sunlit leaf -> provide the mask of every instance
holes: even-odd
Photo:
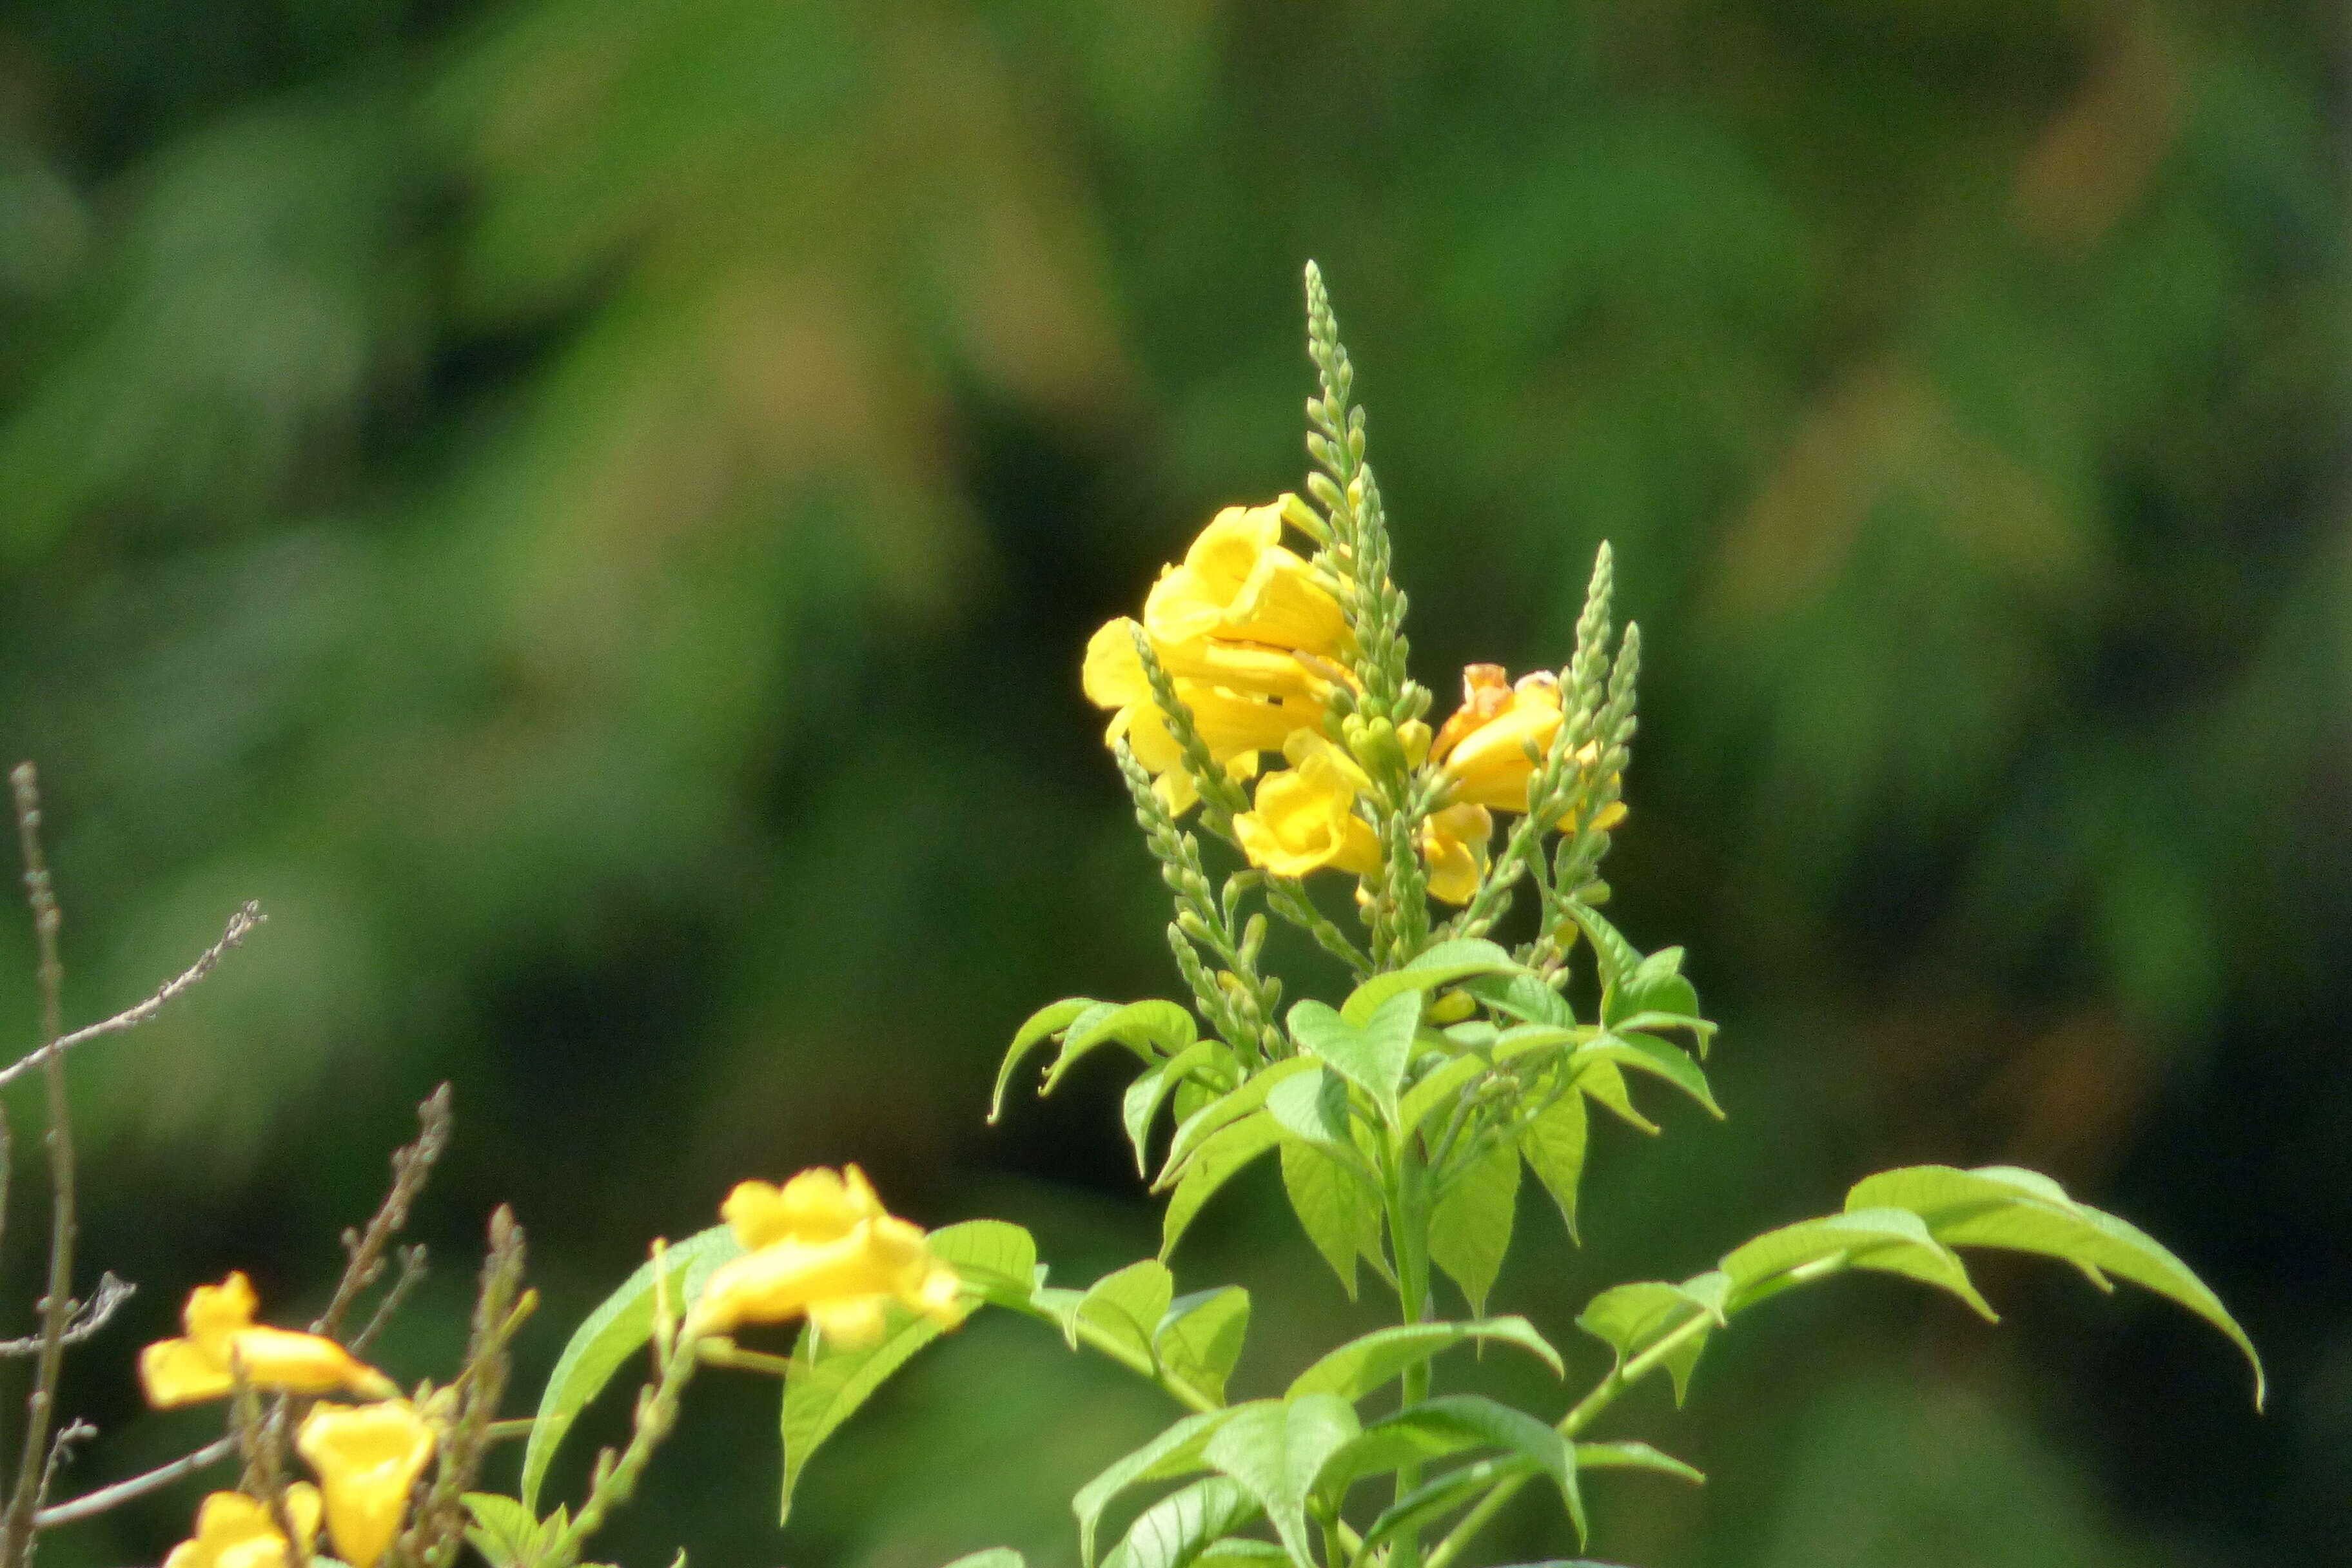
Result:
[[[1239,1171],[1282,1140],[1281,1127],[1262,1109],[1215,1134],[1199,1147],[1170,1197],[1163,1215],[1163,1242],[1160,1256],[1163,1263],[1202,1206]]]
[[[1356,1296],[1356,1264],[1360,1256],[1378,1257],[1381,1225],[1378,1196],[1354,1171],[1315,1145],[1285,1139],[1279,1154],[1286,1194],[1310,1241],[1333,1269],[1351,1300]]]
[[[1352,1024],[1324,1005],[1311,1000],[1297,1003],[1287,1015],[1291,1032],[1301,1047],[1366,1091],[1389,1122],[1396,1121],[1399,1091],[1412,1052],[1422,1004],[1421,993],[1410,990],[1391,997],[1372,1012],[1361,1026]]]
[[[1577,1461],[1580,1470],[1612,1468],[1642,1469],[1665,1475],[1697,1485],[1706,1483],[1704,1472],[1643,1442],[1632,1440],[1595,1442],[1580,1441],[1574,1445]]]
[[[465,1531],[466,1539],[492,1568],[514,1568],[527,1554],[539,1536],[538,1523],[530,1510],[516,1500],[497,1494],[467,1493],[460,1499],[476,1522]]]
[[[1997,1316],[1973,1286],[1959,1258],[1934,1237],[1919,1216],[1904,1207],[1878,1206],[1796,1223],[1761,1235],[1722,1258],[1719,1267],[1732,1282],[1731,1310],[1762,1299],[1790,1280],[1790,1273],[1810,1265],[1842,1259],[1843,1266],[1903,1275],[1952,1292],[1990,1321]]]
[[[1552,1479],[1581,1538],[1586,1529],[1573,1447],[1551,1426],[1510,1406],[1480,1395],[1451,1395],[1422,1402],[1370,1424],[1329,1458],[1317,1485],[1338,1494],[1354,1479],[1485,1446],[1529,1460],[1538,1472]]]
[[[1317,1070],[1318,1062],[1301,1056],[1265,1067],[1234,1089],[1209,1100],[1181,1121],[1161,1170],[1154,1184],[1154,1191],[1166,1189],[1178,1180],[1194,1152],[1222,1131],[1263,1108],[1268,1095],[1284,1081],[1297,1074]],[[1180,1112],[1184,1100],[1181,1092],[1178,1098]]]
[[[1122,1123],[1136,1152],[1139,1174],[1149,1176],[1148,1145],[1151,1125],[1162,1106],[1189,1076],[1211,1066],[1228,1054],[1222,1041],[1202,1040],[1143,1072],[1129,1083],[1122,1097]]]
[[[1262,1506],[1244,1486],[1226,1476],[1212,1476],[1171,1493],[1139,1514],[1119,1544],[1105,1561],[1105,1568],[1184,1568],[1205,1554],[1209,1547],[1257,1517]]]
[[[1571,1063],[1601,1061],[1616,1067],[1629,1067],[1664,1079],[1690,1096],[1719,1121],[1725,1115],[1715,1100],[1703,1070],[1683,1050],[1646,1034],[1604,1034],[1580,1046],[1570,1058]]]
[[[1092,1565],[1097,1528],[1103,1511],[1120,1492],[1147,1480],[1170,1479],[1210,1467],[1202,1456],[1208,1441],[1223,1425],[1248,1405],[1192,1415],[1178,1420],[1149,1442],[1114,1462],[1076,1491],[1071,1504],[1078,1524],[1082,1562]]]
[[[1423,1530],[1443,1518],[1475,1502],[1496,1486],[1536,1474],[1538,1468],[1532,1460],[1517,1456],[1507,1458],[1484,1460],[1454,1469],[1429,1480],[1382,1511],[1364,1534],[1366,1550],[1386,1544],[1405,1531]]]
[[[1515,1142],[1501,1140],[1454,1173],[1430,1216],[1428,1257],[1461,1288],[1474,1313],[1480,1312],[1509,1247],[1519,1182],[1520,1154]]]
[[[1518,1150],[1559,1208],[1571,1238],[1577,1238],[1576,1208],[1589,1133],[1589,1118],[1582,1093],[1572,1087],[1553,1100],[1519,1132]]]
[[[1326,1461],[1360,1429],[1353,1405],[1331,1394],[1310,1394],[1284,1401],[1242,1407],[1210,1439],[1202,1454],[1213,1467],[1240,1484],[1263,1510],[1298,1568],[1320,1568],[1316,1544],[1307,1531],[1307,1502]]]
[[[1118,1006],[1109,1013],[1075,1020],[1064,1033],[1061,1052],[1046,1074],[1040,1093],[1050,1093],[1075,1064],[1100,1045],[1115,1042],[1128,1047],[1148,1068],[1161,1058],[1178,1054],[1196,1042],[1197,1029],[1191,1013],[1176,1004],[1162,1000],[1147,1000]]]
[[[1153,1336],[1173,1297],[1173,1279],[1166,1267],[1156,1260],[1146,1259],[1118,1270],[1097,1281],[1084,1293],[1076,1309],[1078,1316],[1149,1363],[1151,1358]]]
[[[1168,1308],[1152,1338],[1151,1347],[1162,1365],[1215,1400],[1223,1400],[1227,1381],[1244,1349],[1250,1313],[1250,1296],[1246,1289],[1229,1286],[1177,1298]]]
[[[1616,1352],[1620,1368],[1697,1319],[1712,1326],[1699,1329],[1668,1353],[1664,1362],[1672,1378],[1677,1405],[1684,1399],[1691,1373],[1713,1330],[1725,1322],[1725,1304],[1730,1287],[1729,1277],[1719,1271],[1709,1271],[1677,1285],[1654,1281],[1621,1285],[1600,1293],[1577,1318],[1577,1326],[1609,1344]]]
[[[1634,1108],[1622,1073],[1615,1062],[1604,1057],[1593,1057],[1572,1063],[1571,1071],[1576,1088],[1628,1124],[1647,1134],[1656,1135],[1661,1129]]]
[[[1558,1377],[1565,1372],[1558,1352],[1522,1317],[1507,1316],[1490,1319],[1400,1325],[1374,1331],[1328,1352],[1294,1379],[1285,1397],[1297,1397],[1312,1393],[1328,1393],[1353,1402],[1380,1388],[1407,1369],[1470,1339],[1515,1344],[1541,1359]]]
[[[1435,1110],[1451,1103],[1464,1087],[1490,1070],[1486,1063],[1475,1056],[1464,1056],[1444,1063],[1414,1084],[1400,1101],[1399,1131],[1408,1137]]]
[[[1348,1023],[1362,1027],[1381,1006],[1396,996],[1409,993],[1423,994],[1475,976],[1524,973],[1524,968],[1496,943],[1478,938],[1465,938],[1436,943],[1401,969],[1373,975],[1352,991],[1339,1011]]]
[[[1003,1547],[992,1547],[970,1553],[950,1562],[943,1568],[1026,1568],[1025,1560],[1022,1553],[1013,1549]]]
[[[1093,1010],[1103,1008],[1105,1016],[1112,1006],[1083,996],[1062,1000],[1037,1010],[1022,1025],[1000,1066],[987,1120],[992,1125],[1000,1119],[1003,1099],[1018,1067],[1031,1051]]]

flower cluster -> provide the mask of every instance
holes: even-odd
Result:
[[[836,1348],[870,1344],[880,1337],[892,1301],[951,1326],[961,1320],[956,1269],[933,1255],[922,1229],[886,1212],[861,1171],[853,1163],[838,1173],[822,1167],[801,1173],[780,1187],[755,1180],[738,1184],[720,1209],[746,1252],[716,1270],[694,1308],[687,1329],[690,1337],[726,1335],[741,1324],[775,1322],[803,1316]]]
[[[338,1555],[353,1568],[374,1568],[397,1533],[409,1496],[437,1447],[434,1426],[400,1397],[392,1381],[328,1338],[255,1324],[256,1297],[246,1276],[234,1271],[219,1285],[194,1289],[183,1311],[184,1337],[150,1344],[139,1363],[146,1396],[159,1409],[226,1396],[241,1383],[258,1391],[303,1395],[349,1391],[372,1401],[356,1406],[322,1401],[311,1407],[298,1434],[295,1446],[320,1478],[320,1489],[298,1481],[284,1490],[286,1516],[295,1528],[306,1557],[322,1511]],[[220,1492],[205,1500],[194,1537],[173,1551],[165,1568],[276,1568],[287,1559],[288,1539],[266,1503],[240,1493]]]

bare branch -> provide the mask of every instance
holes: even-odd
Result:
[[[226,953],[241,945],[247,935],[268,919],[257,902],[248,902],[230,918],[223,936],[189,968],[146,1000],[106,1020],[57,1037],[55,1048],[61,1053],[100,1037],[124,1032],[151,1020],[164,1007],[205,979]],[[48,1047],[37,1047],[0,1072],[0,1089],[39,1066]]]
[[[417,1109],[420,1129],[418,1140],[391,1155],[393,1179],[383,1203],[363,1234],[345,1233],[344,1243],[350,1260],[331,1300],[310,1331],[331,1337],[358,1296],[382,1274],[385,1246],[405,1223],[411,1206],[447,1142],[451,1122],[451,1087],[445,1081]]]
[[[71,1461],[73,1445],[95,1438],[100,1431],[93,1424],[77,1418],[58,1432],[53,1440],[43,1471],[36,1501],[46,1500],[62,1468]],[[38,1510],[37,1505],[34,1528],[38,1529]]]
[[[377,1305],[366,1325],[351,1341],[348,1347],[354,1354],[362,1353],[389,1321],[399,1307],[425,1276],[426,1247],[421,1242],[398,1250],[399,1268],[394,1281]]]
[[[40,1510],[35,1516],[36,1528],[43,1531],[91,1518],[170,1485],[236,1454],[238,1438],[233,1432],[190,1454],[151,1471],[124,1479],[68,1501]]]
[[[103,1272],[96,1289],[87,1301],[70,1303],[71,1317],[63,1331],[61,1342],[68,1346],[78,1344],[101,1331],[123,1302],[135,1293],[136,1286],[109,1272]],[[0,1342],[0,1357],[23,1358],[38,1354],[44,1342],[40,1335]]]

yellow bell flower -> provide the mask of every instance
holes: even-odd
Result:
[[[1346,672],[1326,663],[1321,671],[1309,668],[1293,650],[1205,637],[1177,643],[1152,642],[1153,650],[1171,677],[1248,696],[1321,701],[1330,689],[1333,677]],[[1108,622],[1089,639],[1082,669],[1082,684],[1090,701],[1105,709],[1150,704],[1154,699],[1133,639],[1139,624],[1123,616]]]
[[[1423,822],[1420,844],[1429,870],[1428,889],[1432,896],[1452,904],[1465,904],[1474,895],[1488,866],[1493,820],[1486,806],[1461,802],[1433,813]]]
[[[1217,514],[1196,539],[1182,563],[1166,569],[1147,598],[1143,622],[1158,643],[1181,644],[1205,637],[1264,644],[1330,657],[1349,643],[1345,616],[1339,601],[1318,584],[1308,563],[1279,543],[1288,496],[1256,508],[1228,507]]]
[[[184,1310],[184,1338],[150,1343],[142,1352],[139,1367],[147,1399],[158,1409],[229,1395],[235,1387],[234,1364],[253,1387],[313,1394],[346,1390],[371,1398],[391,1398],[398,1390],[383,1373],[353,1358],[341,1346],[324,1337],[253,1324],[257,1299],[245,1274],[233,1271],[220,1285],[195,1287]]]
[[[286,1568],[289,1544],[264,1501],[237,1492],[216,1492],[208,1496],[200,1508],[194,1538],[176,1545],[165,1560],[163,1568]],[[321,1507],[319,1492],[306,1482],[289,1485],[285,1496],[288,1511],[299,1537],[299,1558],[308,1560],[317,1531]]]
[[[1381,858],[1377,834],[1353,809],[1359,794],[1370,788],[1368,778],[1346,752],[1318,731],[1302,729],[1291,735],[1284,749],[1293,766],[1265,778],[1257,786],[1254,809],[1233,819],[1236,838],[1251,863],[1277,875],[1295,878],[1325,868],[1369,875],[1378,870]]]
[[[404,1400],[392,1399],[356,1407],[321,1401],[305,1419],[297,1437],[297,1447],[321,1479],[327,1527],[339,1556],[352,1568],[373,1568],[397,1534],[411,1490],[437,1447],[434,1430]]]
[[[830,1343],[851,1348],[873,1343],[882,1334],[887,1304],[894,1301],[951,1326],[961,1320],[956,1299],[961,1283],[953,1267],[934,1256],[921,1229],[884,1211],[860,1172],[852,1165],[837,1177],[828,1170],[808,1171],[779,1189],[761,1183],[744,1183],[733,1191],[721,1212],[749,1251],[717,1269],[694,1308],[687,1331],[692,1337],[730,1333],[740,1323],[774,1322],[805,1315]]]
[[[1433,739],[1430,755],[1447,778],[1446,800],[1518,813],[1528,810],[1528,791],[1563,721],[1558,680],[1549,670],[1533,672],[1511,685],[1501,666],[1473,665],[1465,668],[1464,703]],[[1627,814],[1622,800],[1605,807],[1595,825],[1601,829],[1612,827]],[[1587,742],[1575,760],[1589,764],[1597,754],[1597,742]],[[1568,832],[1576,826],[1571,811],[1552,826]]]

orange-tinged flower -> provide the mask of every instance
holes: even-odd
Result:
[[[410,1492],[436,1447],[434,1431],[404,1400],[392,1399],[358,1407],[321,1401],[304,1421],[297,1438],[298,1449],[321,1479],[327,1527],[339,1556],[352,1568],[373,1568],[397,1534]]]
[[[1446,776],[1446,800],[1517,813],[1528,810],[1528,792],[1562,722],[1561,701],[1557,679],[1548,671],[1535,671],[1511,685],[1500,666],[1473,665],[1465,669],[1464,703],[1433,738],[1430,753]],[[1612,827],[1626,816],[1622,802],[1613,802],[1601,813],[1595,826],[1603,829]],[[1588,742],[1574,760],[1588,766],[1597,755],[1597,743]],[[1553,826],[1566,832],[1576,827],[1572,810]]]
[[[163,1568],[285,1568],[289,1544],[264,1501],[237,1492],[216,1492],[208,1496],[200,1508],[194,1537],[173,1548]],[[299,1558],[308,1560],[322,1508],[318,1491],[307,1483],[295,1482],[286,1489],[286,1509],[299,1536]]]
[[[721,1211],[749,1251],[717,1269],[696,1305],[687,1332],[695,1336],[730,1333],[741,1323],[775,1322],[805,1315],[829,1342],[850,1348],[878,1340],[892,1300],[951,1326],[961,1319],[956,1300],[961,1281],[952,1267],[933,1255],[921,1229],[885,1213],[857,1167],[849,1166],[838,1176],[824,1168],[803,1173],[780,1189],[761,1183],[740,1184]]]
[[[1282,877],[1299,877],[1325,868],[1368,875],[1379,869],[1381,854],[1376,832],[1353,810],[1359,793],[1370,789],[1369,780],[1350,757],[1319,732],[1302,729],[1290,737],[1284,750],[1293,765],[1263,780],[1257,786],[1254,810],[1234,816],[1235,837],[1251,863]]]
[[[1465,904],[1474,895],[1488,866],[1493,820],[1486,806],[1461,802],[1433,813],[1423,824],[1421,845],[1429,870],[1428,889],[1433,897],[1450,903]]]
[[[233,1364],[254,1387],[314,1394],[345,1390],[373,1398],[391,1398],[398,1390],[383,1373],[357,1360],[331,1339],[253,1324],[257,1300],[245,1274],[234,1271],[219,1285],[194,1288],[184,1310],[184,1338],[150,1343],[142,1353],[140,1369],[146,1397],[157,1409],[225,1396],[235,1389]]]
[[[1180,644],[1204,637],[1258,643],[1328,656],[1343,651],[1349,639],[1340,603],[1318,583],[1309,563],[1279,543],[1285,510],[1292,499],[1286,496],[1262,507],[1224,509],[1202,531],[1181,564],[1166,569],[1147,599],[1143,622],[1157,642]]]

